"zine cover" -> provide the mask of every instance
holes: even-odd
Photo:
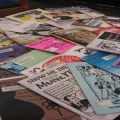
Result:
[[[10,30],[17,26],[21,25],[22,23],[17,22],[10,19],[4,18],[0,18],[0,29],[10,38],[14,36],[16,36],[20,35],[20,33],[12,32]]]
[[[18,76],[20,77],[14,77],[0,80],[0,97],[1,95],[0,104],[0,118],[3,120],[10,120],[8,119],[16,120],[20,120],[18,119],[25,120],[29,120],[33,119],[38,120],[60,120],[64,119],[77,120],[82,120],[80,116],[74,113],[67,110],[61,106],[31,91],[25,88],[20,85],[18,85],[18,81],[19,81],[25,78],[27,78],[23,76]]]
[[[118,55],[108,53],[102,52],[97,52],[95,53],[94,53],[90,55],[85,56],[80,58],[81,59],[84,61],[96,66],[97,67],[98,67],[104,70],[114,74],[118,76],[120,76],[120,69],[115,67],[111,66],[119,57]]]
[[[81,26],[90,27],[99,28],[97,29],[103,28],[103,24],[104,24],[101,20],[104,18],[102,17],[97,17],[95,18],[91,18],[82,20],[78,20],[72,23],[72,25]],[[109,26],[110,26],[110,25],[109,24]]]
[[[101,20],[108,24],[114,26],[112,25],[116,26],[115,25],[117,26],[118,25],[119,27],[120,23],[120,18],[119,17],[109,16],[104,16],[103,20]]]
[[[111,66],[115,67],[120,68],[120,58],[118,58]]]
[[[85,14],[90,16],[93,17],[98,17],[106,15],[95,10],[91,9],[87,7],[81,6],[69,6],[71,7],[67,7],[55,8],[46,8],[46,10],[50,12],[61,13],[62,13],[66,12],[64,13],[69,12],[75,11],[74,12],[76,11],[77,12],[85,13]]]
[[[27,33],[19,33],[16,31],[11,31],[12,29],[21,25],[23,24],[6,18],[3,19],[0,19],[0,27],[7,36],[14,41],[24,46],[31,43],[39,40],[45,38],[42,36],[35,33],[37,32],[30,31]]]
[[[0,48],[0,65],[13,59],[26,53],[30,51],[29,50],[22,46],[18,44],[13,45],[7,46]]]
[[[103,31],[105,32],[101,32],[96,39],[86,46],[87,49],[91,49],[101,51],[108,52],[116,54],[120,54],[120,33],[118,33]]]
[[[26,69],[26,68],[22,66],[9,61],[10,62],[3,63],[5,64],[0,65],[0,68],[2,68],[6,70],[16,74],[21,75],[20,72]]]
[[[33,50],[29,52],[14,59],[9,62],[12,62],[25,67],[28,68],[33,66],[45,60],[54,56],[55,54],[44,51],[37,50]]]
[[[27,78],[18,82],[18,83],[35,92],[40,95],[41,95],[46,98],[48,98],[54,102],[64,107],[69,110],[74,112],[75,113],[88,119],[95,120],[97,119],[98,120],[102,119],[103,117],[107,119],[106,117],[108,116],[104,115],[97,116],[90,105],[76,81],[66,64],[64,63],[65,64],[61,64],[46,71],[42,72],[38,74]]]
[[[36,49],[41,50],[47,51],[55,53],[61,53],[75,46],[75,45],[62,40],[54,37],[49,37],[45,38],[36,42],[34,42],[25,46],[25,47],[32,48]]]
[[[10,38],[17,43],[18,43],[25,47],[25,46],[29,44],[40,40],[44,38],[46,37],[44,37],[39,35],[35,35],[34,33],[34,35],[30,34],[24,34],[17,36]]]
[[[115,26],[111,26],[109,27],[108,27],[97,30],[91,31],[98,34],[100,34],[101,32],[108,31],[106,32],[111,32],[120,33],[120,28]]]
[[[15,42],[11,40],[8,36],[1,31],[0,32],[0,47],[2,47],[11,45],[15,44]]]
[[[79,27],[74,27],[69,29],[61,30],[50,32],[50,35],[52,35],[56,37],[72,43],[74,44],[86,46],[87,45],[95,39],[98,35],[99,34],[94,33],[91,31],[82,27],[78,26]]]
[[[44,22],[49,20],[49,19],[41,15],[41,13],[46,13],[47,12],[48,14],[48,11],[47,11],[40,9],[32,9],[34,10],[30,10],[28,11],[22,12],[15,14],[7,16],[5,17],[9,19],[10,19],[23,23],[29,20],[39,22]]]
[[[12,29],[10,31],[22,33],[27,34],[37,35],[38,37],[38,35],[41,36],[49,36],[49,32],[60,30],[61,30],[61,28],[45,23],[36,22],[32,21],[28,21],[26,22],[25,23],[15,27]]]
[[[46,61],[44,61],[33,66],[25,70],[20,72],[22,74],[28,76],[32,76],[42,72],[43,71],[49,70],[49,69],[54,67],[60,64],[65,63],[80,62],[82,62],[82,60],[80,60],[80,56],[81,57],[95,53],[96,51],[87,50],[85,47],[81,46],[76,46],[60,54],[45,60]]]
[[[61,21],[70,20],[83,19],[87,19],[91,17],[87,15],[78,11],[68,11],[70,12],[66,11],[66,12],[60,13],[54,13],[56,12],[50,13],[43,13],[42,15],[54,21]]]
[[[17,75],[4,69],[0,68],[0,80],[4,78],[8,78],[17,76]]]
[[[106,114],[111,113],[120,112],[120,77],[117,76],[113,74],[102,70],[96,67],[85,62],[84,61],[81,65],[80,61],[79,63],[69,63],[67,64],[74,76],[81,88],[85,95],[89,101],[92,107],[96,113],[97,114]]]

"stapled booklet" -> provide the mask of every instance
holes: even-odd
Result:
[[[89,101],[92,107],[96,113],[97,114],[106,114],[111,113],[120,112],[120,78],[117,76],[111,73],[107,72],[92,65],[85,62],[82,62],[82,65],[79,61],[79,63],[69,63],[67,64],[74,76],[81,88],[83,92]]]
[[[120,54],[120,33],[117,33],[105,31],[103,32],[101,32],[98,36],[98,37],[94,39],[96,40],[94,40],[89,44],[85,47],[88,49],[90,49],[94,50],[107,52],[116,54]]]

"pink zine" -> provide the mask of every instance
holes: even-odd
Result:
[[[33,43],[26,45],[25,47],[33,48],[36,49],[48,51],[56,53],[61,53],[75,46],[77,46],[71,43],[69,43],[65,41],[58,39],[54,37],[48,37],[46,38]]]

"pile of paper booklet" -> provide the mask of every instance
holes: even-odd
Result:
[[[39,8],[7,16],[4,18],[0,18],[0,120],[71,120],[112,120],[116,118],[120,115],[120,39],[120,18],[109,16],[84,6],[69,6],[71,7],[55,8],[50,8],[43,10]]]

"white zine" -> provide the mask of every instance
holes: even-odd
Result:
[[[95,51],[87,50],[85,47],[81,46],[76,46],[58,55],[56,55],[56,56],[46,60],[38,64],[27,69],[23,71],[21,71],[21,74],[28,76],[32,76],[39,73],[43,70],[47,70],[54,67],[54,66],[58,65],[62,63],[69,63],[76,62],[80,62],[80,57],[81,57],[92,54],[93,53],[95,53]]]
[[[32,21],[30,21],[30,20],[26,22],[21,25],[18,26],[13,28],[14,29],[12,29],[9,31],[21,33],[27,34],[25,33],[29,34],[32,34],[44,36],[49,36],[49,32],[60,30],[61,30],[61,28],[53,25],[51,25],[45,22],[45,23],[38,22]]]
[[[94,111],[90,105],[76,81],[68,67],[65,63],[63,64],[61,64],[49,70],[45,71],[41,73],[25,79],[18,82],[18,83],[35,92],[43,96],[44,97],[49,99],[58,104],[59,104],[67,109],[68,109],[79,115],[80,115],[88,119],[97,120],[107,120],[108,118],[108,116],[106,115],[96,115]]]

